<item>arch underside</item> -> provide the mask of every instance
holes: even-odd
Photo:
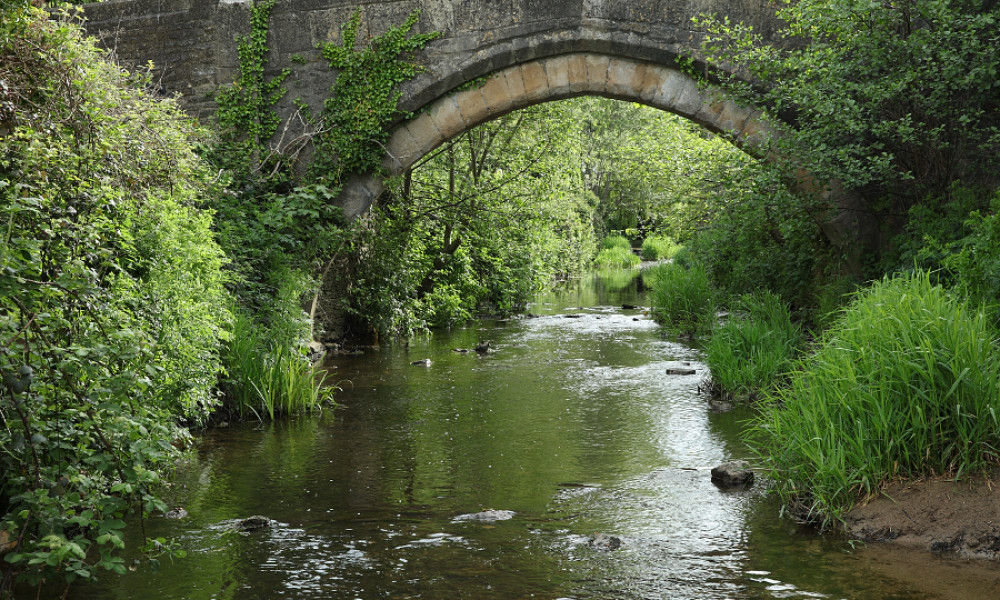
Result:
[[[647,62],[595,53],[571,53],[515,65],[499,70],[488,76],[483,84],[442,96],[421,108],[415,117],[397,127],[388,141],[383,167],[390,175],[402,175],[423,157],[445,142],[481,124],[510,112],[539,103],[587,95],[595,95],[636,102],[677,114],[701,125],[710,131],[726,136],[739,146],[752,148],[767,139],[770,129],[757,113],[700,87],[691,77],[673,68]],[[340,198],[345,218],[350,221],[365,213],[384,189],[381,178],[366,176],[355,178],[345,187]]]

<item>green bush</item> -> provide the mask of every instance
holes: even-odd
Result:
[[[51,19],[48,13],[19,3],[0,8],[0,342],[0,517],[2,537],[18,542],[15,551],[4,556],[0,595],[5,598],[15,574],[26,583],[94,578],[99,571],[126,572],[123,557],[125,514],[134,509],[141,515],[166,508],[157,496],[163,473],[191,436],[177,421],[202,422],[216,403],[214,388],[220,371],[219,342],[226,334],[229,299],[222,270],[224,257],[213,236],[210,213],[203,210],[214,175],[191,150],[203,137],[172,100],[148,97],[148,78],[126,73],[105,58],[76,26]]]
[[[606,268],[616,267],[627,268],[634,267],[640,264],[642,260],[629,248],[613,247],[603,249],[598,252],[595,262],[599,267]]]
[[[693,336],[707,332],[711,329],[715,318],[715,305],[705,270],[697,266],[689,269],[673,264],[665,264],[651,269],[653,317],[670,332],[678,335]]]
[[[960,476],[989,469],[1000,457],[1000,386],[996,334],[983,311],[956,299],[932,281],[927,272],[917,272],[884,279],[860,292],[823,337],[817,353],[802,360],[789,385],[774,393],[753,429],[754,446],[776,482],[776,488],[787,502],[797,502],[811,517],[829,524],[858,501],[877,492],[893,478],[941,474]]]
[[[765,291],[742,296],[736,304],[727,321],[715,329],[706,349],[706,361],[711,373],[713,391],[727,397],[744,398],[754,398],[760,392],[774,387],[791,368],[793,360],[805,340],[800,327],[791,321],[791,315],[787,305],[775,294]]]
[[[681,248],[673,239],[667,236],[653,235],[648,237],[643,241],[642,248],[642,257],[644,260],[651,261],[667,259],[672,259]]]
[[[962,242],[960,251],[944,259],[943,264],[954,273],[958,288],[975,300],[984,303],[989,309],[995,324],[1000,324],[1000,215],[1000,192],[995,192],[993,198],[990,213],[972,212],[966,223],[971,232]]]
[[[308,361],[300,346],[286,343],[275,343],[261,325],[243,313],[237,313],[223,359],[228,374],[223,386],[226,407],[241,418],[252,416],[261,419],[315,410],[332,402],[335,387],[324,385],[326,376]]]
[[[614,235],[609,235],[603,238],[600,243],[600,249],[606,249],[619,248],[631,250],[631,244],[627,238],[619,234],[612,234]]]

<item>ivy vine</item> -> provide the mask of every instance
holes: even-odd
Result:
[[[268,79],[265,74],[268,51],[267,41],[270,17],[277,0],[265,0],[258,2],[252,2],[250,8],[250,34],[238,37],[239,75],[233,85],[220,90],[216,97],[218,108],[216,115],[219,128],[219,139],[214,152],[214,161],[237,174],[247,175],[259,171],[262,165],[273,158],[267,151],[267,144],[277,131],[281,118],[273,108],[288,92],[282,85],[290,74],[290,69],[284,69],[276,76]]]
[[[359,47],[358,34],[361,22],[361,11],[359,7],[343,28],[341,45],[331,42],[319,44],[322,55],[338,73],[329,98],[325,101],[321,118],[323,134],[316,140],[317,152],[315,163],[319,173],[334,173],[340,175],[378,171],[389,134],[388,127],[399,114],[397,106],[402,94],[397,87],[420,72],[421,68],[411,60],[412,54],[440,36],[439,32],[410,35],[419,18],[421,11],[415,10],[402,25],[389,30]]]

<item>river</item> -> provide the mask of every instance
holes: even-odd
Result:
[[[749,412],[712,413],[697,389],[704,372],[698,348],[664,338],[641,307],[646,304],[638,272],[608,272],[544,295],[530,309],[537,316],[505,322],[486,322],[412,341],[407,347],[330,358],[326,364],[342,389],[337,410],[272,424],[251,423],[203,432],[196,457],[177,471],[170,501],[191,513],[185,520],[150,519],[146,532],[171,538],[189,555],[153,570],[144,563],[124,577],[104,576],[99,584],[74,587],[71,597],[81,599],[437,599],[441,600],[735,598],[991,599],[1000,597],[1000,575],[993,565],[883,547],[853,548],[836,535],[823,535],[782,518],[761,482],[747,491],[725,492],[711,484],[709,469],[723,460],[748,456],[738,433]],[[257,514],[274,519],[272,529],[244,535],[230,530],[231,520]],[[624,546],[612,552],[591,547],[590,541],[597,533],[619,537]],[[514,512],[508,520],[476,521],[459,517],[489,509]],[[488,339],[497,350],[486,355],[455,353],[453,348],[471,348]],[[689,365],[699,371],[695,376],[667,376],[666,368]],[[410,364],[430,358],[429,368]]]

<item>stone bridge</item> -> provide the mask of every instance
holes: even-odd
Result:
[[[414,9],[422,10],[417,31],[442,33],[417,58],[426,70],[404,86],[400,109],[417,114],[414,120],[396,125],[383,165],[394,174],[402,173],[439,144],[499,115],[537,103],[588,94],[639,102],[684,116],[715,132],[729,135],[738,145],[751,146],[768,135],[768,127],[746,108],[715,99],[678,68],[681,60],[693,60],[696,68],[707,68],[698,53],[702,35],[692,24],[692,17],[709,12],[750,23],[768,39],[780,25],[768,0],[279,0],[271,17],[269,70],[291,69],[288,99],[299,97],[316,108],[328,94],[335,76],[316,50],[320,42],[339,41],[341,28],[359,4],[363,7],[362,33],[371,37],[403,22]],[[235,79],[238,65],[235,38],[249,29],[248,0],[113,0],[87,6],[88,28],[126,64],[155,63],[165,91],[182,93],[184,106],[195,116],[211,113],[213,92]],[[861,226],[858,200],[842,195],[834,200],[838,208],[824,226],[828,237],[842,244],[858,236]],[[379,179],[361,176],[348,185],[340,199],[346,217],[353,219],[367,210],[383,188]],[[486,84],[459,91],[465,83],[486,77]],[[281,109],[290,114],[290,102]]]

